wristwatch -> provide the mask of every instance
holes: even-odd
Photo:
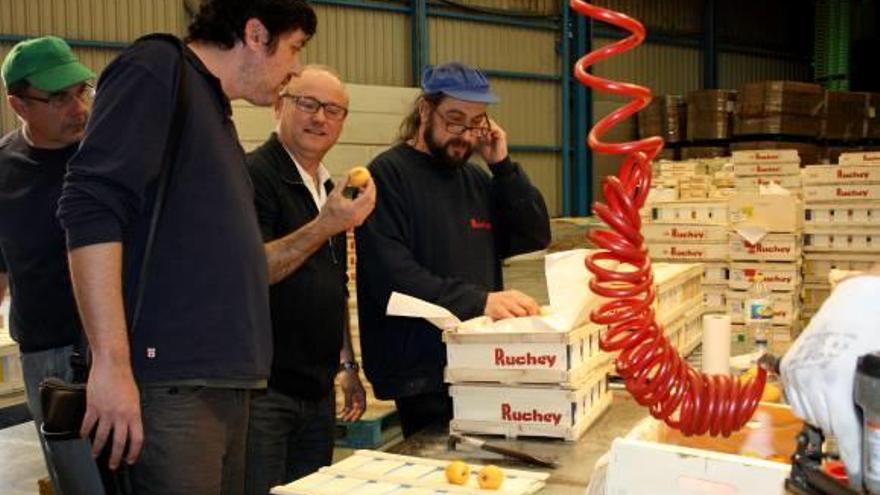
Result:
[[[355,361],[345,361],[340,363],[339,367],[339,371],[349,371],[358,372],[360,368],[359,364]]]

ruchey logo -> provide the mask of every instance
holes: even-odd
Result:
[[[548,368],[552,368],[556,362],[557,356],[551,354],[541,355],[536,355],[529,352],[518,355],[509,355],[505,353],[504,349],[500,348],[494,348],[494,362],[496,366],[545,366]]]
[[[698,250],[690,249],[681,249],[673,245],[670,249],[669,253],[671,256],[690,257],[704,257],[704,252]]]
[[[703,239],[706,235],[705,231],[694,229],[682,229],[674,227],[668,231],[669,237],[677,239]]]
[[[836,197],[867,197],[869,191],[865,189],[851,189],[849,190],[838,188],[836,190]]]
[[[542,412],[536,409],[529,410],[524,411],[514,410],[509,403],[501,403],[501,416],[503,421],[509,421],[535,423],[542,423],[553,424],[554,426],[559,425],[562,418],[562,413]]]
[[[777,159],[779,158],[779,154],[769,153],[755,153],[754,157],[755,157],[756,160],[770,160]]]
[[[782,170],[780,166],[767,166],[757,165],[756,168],[756,173],[777,173],[782,171],[780,170]]]
[[[847,172],[843,170],[837,169],[836,174],[837,178],[842,179],[866,179],[870,176],[869,172],[865,172],[855,171]]]

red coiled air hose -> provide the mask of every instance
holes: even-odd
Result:
[[[588,238],[601,250],[586,259],[587,268],[595,275],[589,287],[594,293],[612,299],[592,312],[591,321],[608,327],[600,342],[602,349],[609,352],[619,351],[616,361],[617,371],[638,403],[649,408],[651,415],[687,435],[727,435],[743,426],[752,416],[760,399],[766,380],[766,372],[761,368],[756,378],[744,384],[729,376],[704,374],[691,368],[664,336],[663,328],[657,323],[652,305],[655,298],[651,262],[640,231],[641,223],[639,211],[644,204],[651,185],[651,162],[663,147],[662,137],[653,137],[625,143],[605,143],[600,140],[610,129],[648,105],[652,98],[650,89],[636,85],[606,80],[590,74],[586,70],[595,63],[629,50],[641,44],[645,37],[644,27],[637,21],[620,13],[597,7],[581,0],[571,0],[571,7],[580,14],[612,24],[631,33],[628,37],[585,55],[575,64],[574,75],[579,81],[590,88],[628,97],[633,100],[600,120],[592,129],[588,137],[589,146],[596,152],[626,156],[617,175],[605,177],[602,185],[607,204],[595,203],[592,211],[613,230],[592,230]],[[616,269],[603,268],[597,261],[613,260],[621,263]]]

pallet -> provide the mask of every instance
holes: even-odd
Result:
[[[378,448],[394,440],[402,435],[399,416],[396,410],[392,407],[369,407],[360,420],[352,422],[337,421],[335,446],[346,448]]]
[[[465,485],[452,485],[446,480],[445,471],[448,461],[365,450],[358,450],[351,456],[333,465],[322,468],[317,472],[283,486],[274,487],[270,493],[274,495],[361,495],[398,494],[423,495],[456,494],[484,494],[489,492],[480,489],[477,482],[477,474],[483,465],[471,464],[471,477]],[[505,478],[500,488],[491,492],[508,495],[529,495],[542,489],[549,474],[515,469],[502,468]]]

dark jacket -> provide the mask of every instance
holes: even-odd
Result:
[[[274,354],[269,385],[273,388],[287,394],[306,399],[316,399],[328,396],[332,391],[333,383],[338,367],[343,334],[347,317],[347,288],[346,239],[344,232],[332,238],[313,254],[294,273],[270,287],[271,312],[273,329]],[[272,134],[266,142],[248,155],[249,170],[254,184],[256,209],[264,241],[268,242],[285,236],[305,225],[318,215],[318,209],[295,164],[276,136]],[[328,194],[333,189],[333,182],[328,180],[324,186]]]
[[[218,80],[189,49],[185,48],[186,115],[179,147],[145,282],[141,317],[131,337],[131,359],[136,378],[141,382],[194,380],[259,387],[268,378],[271,355],[271,336],[267,264],[253,203],[253,190],[231,115],[231,107]],[[180,49],[164,40],[141,41],[124,50],[102,73],[85,139],[69,164],[58,212],[70,249],[105,242],[123,242],[124,251],[124,288],[130,302],[142,258],[161,163],[172,116]]]
[[[357,232],[357,281],[360,330],[364,367],[379,399],[395,398],[436,391],[442,388],[446,354],[439,330],[425,320],[384,316],[391,291],[407,294],[447,308],[462,320],[482,315],[488,292],[503,289],[501,260],[512,255],[545,248],[550,242],[549,217],[541,194],[530,182],[520,166],[507,159],[490,167],[491,176],[473,163],[454,169],[435,162],[430,156],[402,143],[380,155],[369,165],[377,187],[377,201],[375,211]]]

